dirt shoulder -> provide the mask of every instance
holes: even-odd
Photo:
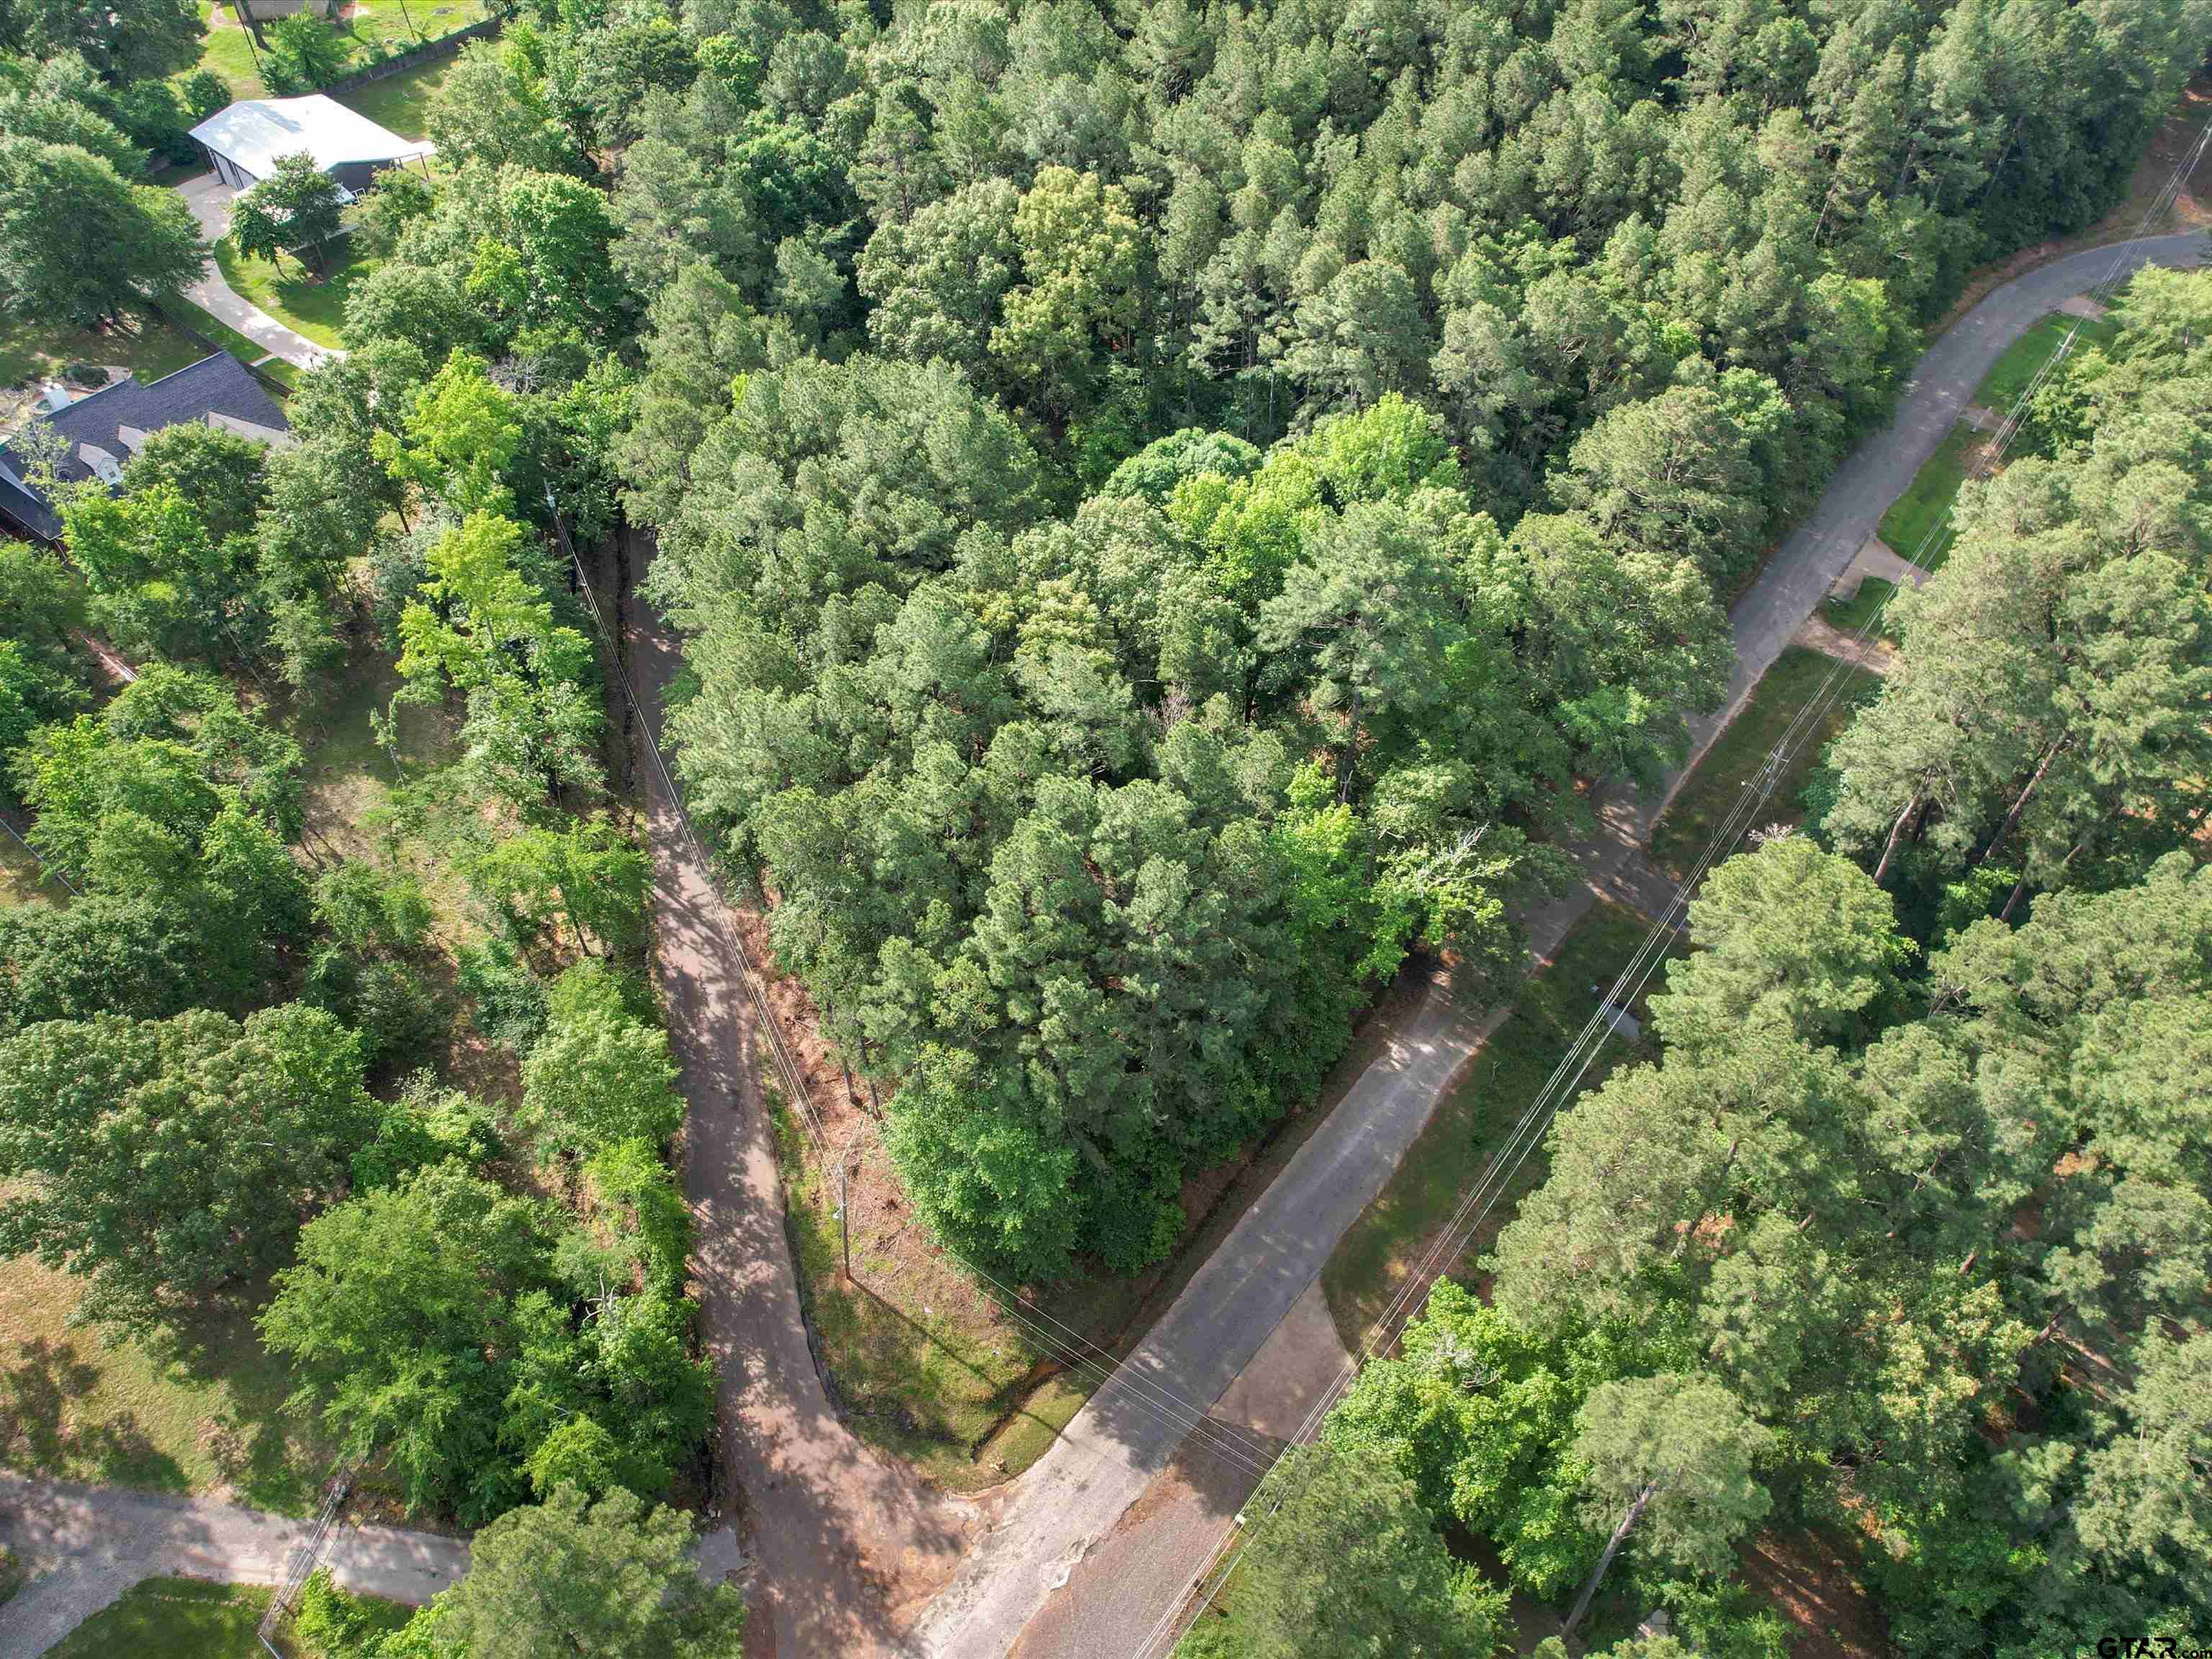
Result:
[[[1931,340],[1945,332],[1996,289],[2025,273],[2065,255],[2125,241],[2139,233],[2212,228],[2212,150],[2209,152],[2185,179],[2172,208],[2147,228],[2143,221],[2212,114],[2212,74],[2201,73],[2191,82],[2155,132],[2132,177],[2126,198],[2100,222],[2074,235],[2038,243],[1972,270],[1953,307],[1926,330]]]

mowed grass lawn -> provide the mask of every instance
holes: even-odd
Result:
[[[1793,738],[1792,751],[1763,805],[1740,827],[1744,833],[1778,823],[1796,823],[1802,816],[1798,797],[1826,746],[1879,684],[1879,676],[1803,647],[1788,647],[1758,684],[1747,702],[1682,785],[1653,833],[1649,855],[1655,865],[1679,878],[1695,865],[1712,836],[1735,812],[1744,788],[1765,764],[1770,752],[1789,732],[1801,709],[1837,678],[1826,713]],[[1721,850],[1723,858],[1741,848],[1739,844]]]
[[[1633,957],[1650,926],[1627,907],[1599,902],[1567,936],[1548,967],[1528,980],[1507,1014],[1459,1073],[1382,1193],[1339,1242],[1322,1273],[1323,1286],[1340,1336],[1353,1352],[1443,1230],[1464,1194],[1475,1185],[1527,1107],[1534,1100],[1597,1008],[1592,985],[1608,987]],[[1542,1180],[1546,1163],[1540,1146],[1520,1167],[1499,1203],[1445,1272],[1460,1278],[1486,1252],[1520,1197]],[[1580,1086],[1592,1088],[1611,1067],[1638,1050],[1608,1034],[1597,1047]]]
[[[50,320],[0,314],[0,386],[17,386],[58,375],[67,365],[78,362],[120,365],[145,382],[191,364],[206,355],[205,349],[175,326],[150,314],[136,314],[125,325],[113,329],[84,330],[56,325]]]
[[[264,1653],[256,1633],[274,1593],[270,1587],[221,1583],[185,1577],[155,1577],[141,1582],[48,1650],[50,1659],[262,1659]],[[339,1650],[303,1642],[289,1620],[280,1620],[272,1636],[276,1648],[287,1659],[356,1659],[357,1649]],[[359,1598],[374,1632],[396,1631],[410,1619],[412,1609],[371,1598]]]
[[[1881,637],[1895,637],[1891,617],[1883,609],[1897,590],[1895,585],[1881,578],[1864,577],[1856,592],[1849,599],[1831,598],[1824,601],[1822,615],[1828,623],[1844,633],[1854,635],[1881,611],[1884,614],[1877,634]]]
[[[366,66],[369,43],[381,41],[394,53],[409,49],[422,40],[436,39],[482,21],[488,12],[483,0],[450,0],[434,5],[425,0],[407,0],[404,12],[399,0],[356,0],[343,27],[356,46],[349,69]],[[211,70],[226,82],[234,100],[270,96],[249,33],[237,23],[230,8],[204,0],[200,10],[204,29],[198,67]],[[343,100],[392,131],[411,138],[423,136],[420,129],[400,126],[357,101],[364,94],[416,78],[428,70],[443,70],[442,63],[427,65],[342,96]],[[411,99],[418,106],[428,93],[404,90],[388,100],[392,110],[404,110]],[[193,70],[174,77],[179,83]]]
[[[335,95],[337,100],[389,131],[414,141],[428,137],[427,113],[431,97],[453,69],[459,55],[455,53]]]
[[[351,281],[369,267],[354,258],[349,239],[335,239],[326,252],[327,268],[321,272],[287,254],[277,262],[244,254],[228,236],[216,245],[216,260],[225,282],[241,296],[312,341],[326,347],[343,347],[343,307]]]
[[[112,1604],[91,1617],[48,1652],[49,1659],[122,1659],[125,1656],[160,1656],[160,1659],[250,1659],[262,1652],[255,1632],[274,1593],[269,1587],[222,1584],[184,1578],[152,1578],[134,1586]]]
[[[1939,567],[1948,551],[1948,538],[1940,536],[1966,475],[1969,455],[1977,435],[1972,428],[1961,422],[1954,426],[1904,492],[1893,502],[1880,521],[1878,537],[1893,551],[1908,561],[1918,561],[1931,568]]]
[[[1972,401],[2004,416],[2077,327],[2071,349],[2075,352],[2107,343],[2119,332],[2120,323],[2112,315],[2087,319],[2055,312],[2033,325],[2008,349],[1978,387]]]
[[[251,1315],[261,1297],[237,1297],[177,1335],[104,1343],[105,1328],[69,1324],[81,1286],[71,1276],[24,1256],[0,1265],[0,1465],[32,1474],[170,1492],[228,1489],[251,1505],[294,1514],[312,1512],[329,1459],[312,1425],[286,1411],[292,1378],[261,1346]]]

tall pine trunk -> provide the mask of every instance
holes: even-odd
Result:
[[[1906,823],[1920,803],[1917,791],[1909,799],[1905,808],[1898,816],[1872,878],[1876,885],[1880,885],[1883,880]]]
[[[1584,1616],[1617,1551],[1659,1487],[1655,1481],[1643,1486],[1613,1533],[1590,1577],[1559,1632],[1562,1641],[1569,1636]]]
[[[2057,754],[2065,746],[2070,733],[2063,733],[2045,750],[2030,778],[2021,791],[1991,841],[1975,860],[1976,865],[1985,863],[2003,842],[2021,816],[2027,804]]]

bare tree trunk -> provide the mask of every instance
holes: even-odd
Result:
[[[1638,1493],[1611,1536],[1590,1577],[1559,1633],[1563,1642],[1584,1616],[1614,1555],[1659,1486],[1656,1482],[1646,1484]]]
[[[1919,805],[1919,794],[1915,791],[1896,819],[1872,878],[1877,886],[1881,884],[1906,823]]]
[[[1338,804],[1341,805],[1348,800],[1353,774],[1352,757],[1356,751],[1358,732],[1358,721],[1361,712],[1361,696],[1356,686],[1352,691],[1347,732],[1344,748],[1342,770],[1340,776],[1337,797]]]
[[[1978,865],[1987,862],[2017,823],[2029,799],[2052,762],[2069,739],[2069,733],[2063,734],[2047,748],[1990,843],[1974,861]]]

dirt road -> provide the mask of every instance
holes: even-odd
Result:
[[[968,1547],[969,1506],[939,1497],[862,1446],[834,1413],[809,1350],[785,1228],[783,1196],[756,1061],[756,1031],[732,939],[708,872],[698,865],[642,732],[636,733],[638,793],[653,860],[656,973],[690,1109],[684,1141],[685,1182],[697,1230],[693,1267],[706,1342],[720,1370],[720,1425],[724,1510],[739,1509],[747,1551],[758,1564],[747,1648],[753,1659],[864,1659],[896,1653],[907,1618],[954,1570]],[[664,696],[680,663],[673,638],[647,605],[631,604],[624,629],[640,701],[658,732]],[[636,538],[635,557],[649,557],[650,543]]]

